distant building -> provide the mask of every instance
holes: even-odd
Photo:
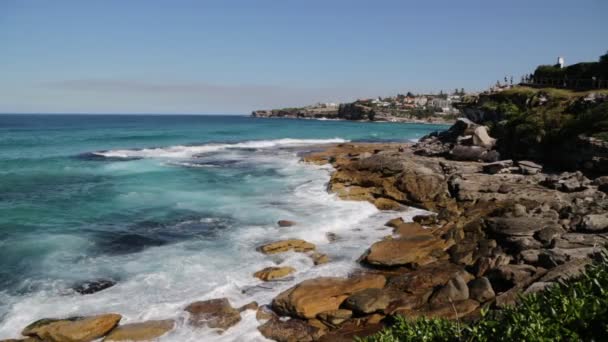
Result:
[[[565,62],[563,57],[559,56],[557,59],[557,63],[556,66],[560,68],[560,69],[564,67],[564,62]]]

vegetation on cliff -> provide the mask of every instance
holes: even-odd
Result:
[[[608,313],[608,265],[605,255],[602,261],[589,267],[586,273],[579,278],[555,285],[543,292],[524,296],[518,305],[499,311],[490,312],[482,310],[481,318],[476,322],[469,324],[452,320],[423,318],[412,321],[403,316],[396,316],[392,326],[373,336],[360,340],[367,342],[418,341],[566,341],[602,341],[608,339],[608,323],[605,318]]]
[[[586,62],[574,64],[563,68],[557,65],[544,65],[538,66],[533,75],[536,80],[550,79],[557,80],[590,80],[593,78],[606,80],[608,77],[608,52],[605,55],[601,56],[597,62]]]

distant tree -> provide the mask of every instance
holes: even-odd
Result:
[[[600,55],[599,62],[602,63],[607,63],[608,65],[608,50],[607,53],[601,56]]]
[[[464,89],[465,88],[461,88],[460,93],[461,96],[464,96],[466,93]]]
[[[415,96],[412,92],[408,91],[406,96],[409,97],[415,97]]]
[[[510,85],[513,85],[513,76],[511,76],[510,79]]]

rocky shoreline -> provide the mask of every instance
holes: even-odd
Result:
[[[303,157],[304,163],[331,164],[334,169],[327,189],[345,200],[369,201],[382,210],[395,210],[395,218],[386,223],[394,232],[362,251],[359,261],[363,267],[349,277],[325,277],[305,280],[279,294],[269,303],[252,303],[234,309],[226,297],[195,302],[184,308],[189,317],[187,325],[216,329],[220,333],[237,324],[243,311],[255,309],[261,334],[274,341],[344,341],[378,332],[393,315],[475,320],[482,308],[499,309],[516,302],[520,294],[541,291],[556,282],[578,276],[597,256],[608,241],[608,177],[589,179],[580,172],[544,173],[541,165],[526,160],[501,160],[486,129],[467,120],[459,120],[450,130],[425,137],[417,144],[346,143],[327,146]],[[25,339],[8,341],[90,341],[101,338],[105,341],[148,340],[159,337],[175,328],[175,320],[152,321],[122,325],[118,313],[61,319],[46,318],[33,323],[23,329]],[[291,251],[308,254],[316,264],[331,262],[328,256],[315,251],[315,245],[303,240],[289,239],[258,246],[259,253],[275,254]],[[268,267],[252,275],[264,281],[275,281],[295,272],[292,267]],[[414,217],[414,222],[404,222],[397,212],[411,206],[427,210],[435,214]],[[297,226],[297,222],[281,220],[277,223],[286,229]]]

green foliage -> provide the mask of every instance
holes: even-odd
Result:
[[[608,265],[605,256],[602,262],[590,266],[580,278],[556,285],[539,294],[532,294],[522,297],[519,305],[499,311],[488,312],[482,309],[482,316],[477,322],[465,325],[455,321],[423,318],[411,321],[401,316],[396,317],[393,325],[377,334],[361,340],[366,342],[431,341],[477,341],[481,342],[504,341],[608,341]]]

